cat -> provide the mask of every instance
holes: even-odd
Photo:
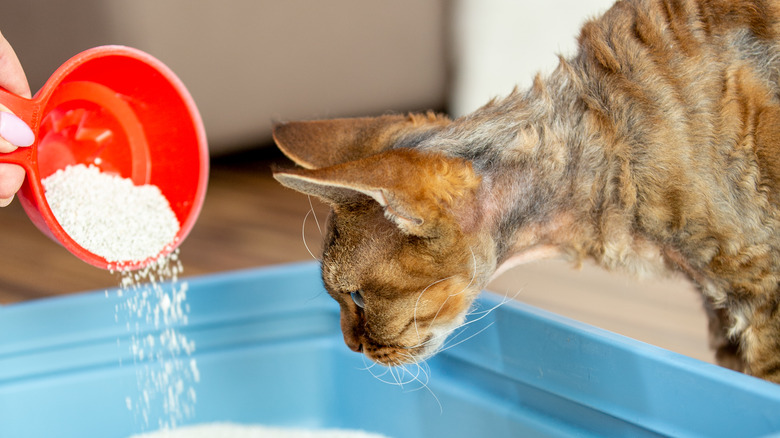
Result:
[[[273,132],[275,143],[298,166],[274,169],[274,177],[285,186],[322,199],[332,207],[323,247],[322,275],[325,286],[341,307],[341,326],[347,346],[389,367],[423,360],[437,352],[449,332],[461,324],[473,300],[492,277],[515,265],[558,256],[578,263],[587,258],[608,269],[624,269],[639,275],[681,271],[700,289],[709,321],[710,342],[718,364],[780,384],[780,1],[704,0],[624,0],[582,26],[575,56],[563,58],[547,77],[537,76],[530,88],[490,102],[472,113],[454,120],[434,113],[276,123]]]

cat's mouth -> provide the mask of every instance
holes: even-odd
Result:
[[[435,354],[439,346],[433,335],[430,335],[418,344],[409,346],[387,345],[378,344],[366,339],[361,345],[361,351],[372,361],[385,366],[398,366],[422,362]]]
[[[377,342],[368,334],[364,332],[356,339],[349,340],[345,339],[352,350],[363,354],[373,362],[386,366],[400,366],[410,364],[416,364],[424,361],[437,353],[441,348],[449,332],[445,330],[431,330],[428,334],[416,333],[406,344]]]

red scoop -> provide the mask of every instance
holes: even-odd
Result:
[[[102,46],[85,51],[70,59],[57,69],[37,94],[30,101],[0,89],[0,102],[27,123],[36,135],[36,142],[30,148],[19,148],[10,154],[0,154],[0,162],[20,164],[26,171],[26,178],[18,196],[27,214],[39,229],[85,262],[104,269],[139,269],[172,251],[183,241],[195,223],[204,201],[208,177],[208,151],[205,133],[199,113],[192,98],[176,75],[158,60],[139,50],[121,46]],[[95,165],[103,171],[129,178],[137,185],[150,184],[158,186],[176,215],[181,227],[174,242],[159,255],[143,261],[113,263],[83,248],[66,233],[56,219],[47,203],[41,181],[59,169],[76,164]]]

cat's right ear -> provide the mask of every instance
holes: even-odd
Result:
[[[425,130],[448,123],[449,118],[429,113],[416,115],[390,115],[375,117],[335,119],[310,121],[298,121],[275,124],[273,128],[273,139],[282,152],[299,166],[309,169],[322,168],[361,159],[391,148],[397,139],[405,133]]]
[[[319,169],[275,169],[273,176],[283,185],[303,193],[314,196],[331,205],[335,211],[346,206],[351,206],[365,202],[377,202],[384,210],[385,217],[394,223],[405,233],[423,237],[430,237],[440,232],[440,226],[445,222],[454,222],[465,229],[471,226],[478,218],[474,217],[476,194],[482,179],[474,172],[470,163],[463,159],[405,148],[398,148],[358,160]]]

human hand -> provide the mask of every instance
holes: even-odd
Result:
[[[31,98],[31,92],[23,69],[10,43],[0,33],[0,86],[10,92],[26,98]],[[0,153],[9,153],[20,147],[30,146],[34,141],[34,133],[25,123],[4,106],[0,105]],[[0,207],[4,207],[11,203],[15,194],[19,189],[24,181],[25,173],[24,169],[19,165],[6,163],[0,163]]]

